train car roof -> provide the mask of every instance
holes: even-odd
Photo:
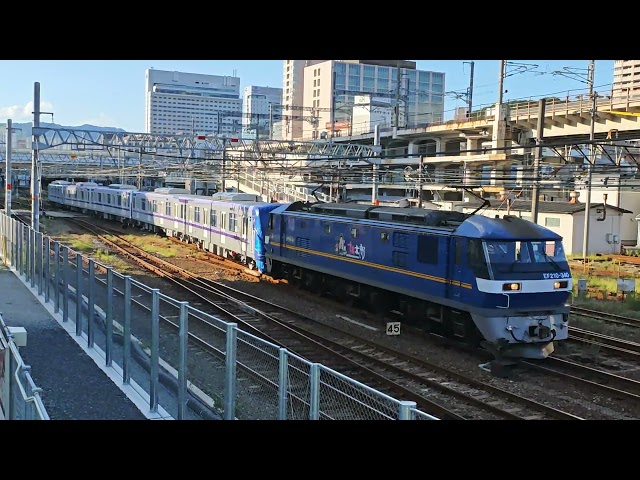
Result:
[[[472,215],[456,230],[456,235],[481,239],[490,240],[562,240],[562,236],[545,227],[518,217],[505,215],[503,218],[493,218],[481,215]]]
[[[469,215],[460,212],[419,208],[415,207],[380,206],[349,203],[328,203],[304,204],[297,202],[288,210],[306,210],[311,213],[336,217],[378,221],[402,224],[442,228],[453,230],[461,224]]]
[[[111,185],[106,185],[105,188],[109,188],[123,190],[136,190],[137,192],[138,188],[137,187],[133,185],[123,184],[109,184]]]

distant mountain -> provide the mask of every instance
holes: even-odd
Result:
[[[60,128],[76,130],[101,131],[99,132],[125,132],[127,131],[121,128],[111,127],[103,127],[86,124],[79,126],[63,126],[58,124],[52,123],[41,122],[42,127],[56,128]]]

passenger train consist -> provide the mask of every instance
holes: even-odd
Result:
[[[559,235],[543,227],[516,217],[491,218],[480,215],[444,211],[341,203],[267,203],[249,194],[215,194],[209,197],[190,195],[179,189],[157,189],[153,192],[139,192],[129,186],[115,185],[103,187],[90,183],[70,184],[58,181],[49,186],[49,201],[87,212],[97,212],[106,218],[149,228],[196,243],[202,248],[221,255],[233,258],[276,278],[284,278],[307,289],[357,301],[377,312],[395,311],[407,320],[443,335],[474,344],[482,344],[498,358],[544,358],[553,352],[554,342],[567,339],[569,306],[567,300],[572,287],[572,279]]]

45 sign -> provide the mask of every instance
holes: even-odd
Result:
[[[386,325],[386,334],[389,335],[400,335],[400,328],[401,322],[388,322]]]

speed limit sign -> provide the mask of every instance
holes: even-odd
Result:
[[[400,322],[388,322],[386,325],[386,334],[389,335],[400,335]]]

